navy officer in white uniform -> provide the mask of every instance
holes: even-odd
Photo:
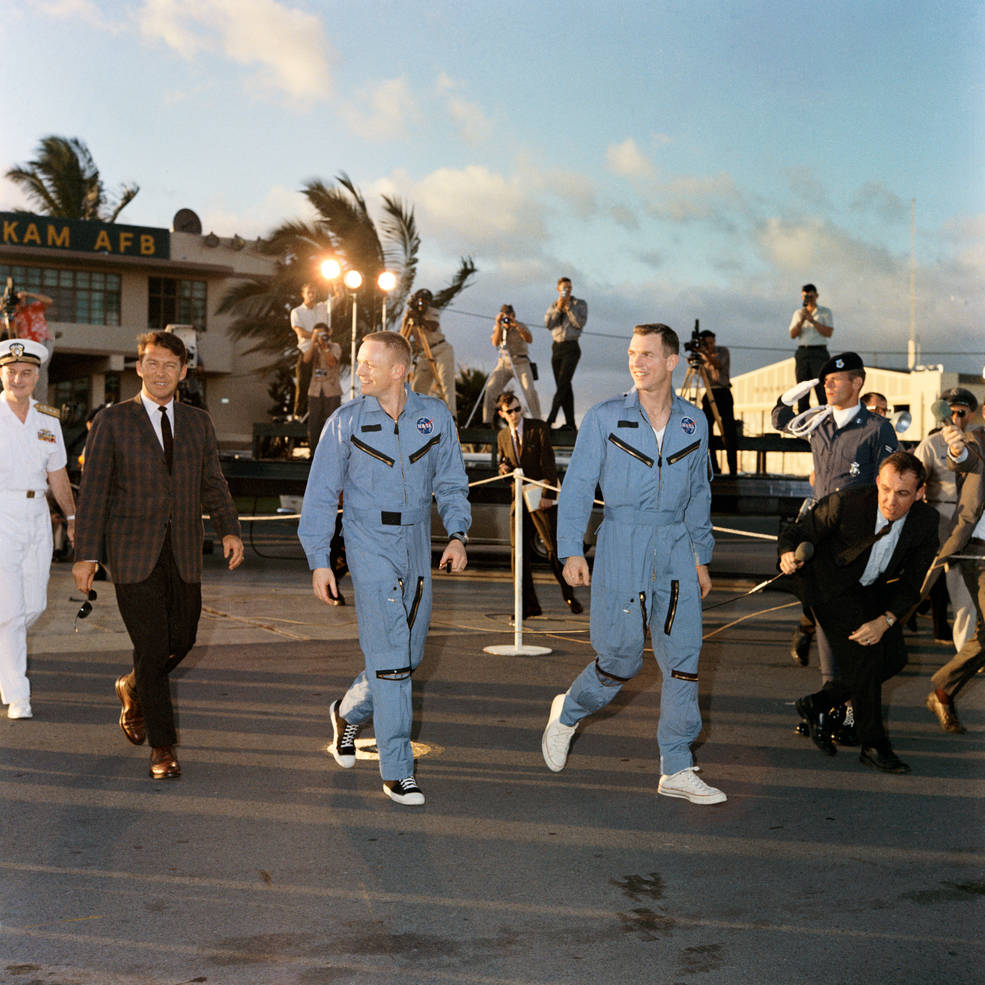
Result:
[[[0,341],[0,464],[0,524],[4,547],[0,569],[0,697],[10,719],[32,718],[30,683],[27,676],[27,631],[44,610],[52,553],[52,528],[46,494],[48,484],[67,520],[69,538],[74,536],[74,500],[66,468],[66,452],[57,409],[34,401],[31,395],[39,379],[41,365],[49,358],[46,346],[33,340],[13,338]]]

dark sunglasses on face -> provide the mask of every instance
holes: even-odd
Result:
[[[967,411],[963,409],[951,409],[951,415],[959,418],[963,418],[967,415]]]
[[[510,415],[521,412],[521,407],[519,405],[504,409],[505,413]]]

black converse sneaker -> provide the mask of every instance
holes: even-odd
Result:
[[[355,765],[356,755],[355,740],[361,730],[361,726],[351,725],[344,720],[339,713],[340,699],[331,704],[330,712],[333,728],[333,739],[327,749],[342,768],[351,768]]]
[[[426,802],[424,795],[413,776],[395,781],[384,781],[383,790],[390,799],[402,805],[422,805]]]

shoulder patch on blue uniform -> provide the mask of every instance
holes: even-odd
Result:
[[[418,432],[424,435],[431,434],[434,428],[433,419],[422,417],[417,419],[416,426]]]
[[[690,435],[694,433],[696,429],[696,421],[690,417],[686,416],[681,419],[681,429],[685,434]]]

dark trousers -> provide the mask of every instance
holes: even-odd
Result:
[[[734,403],[731,389],[727,387],[712,387],[712,394],[723,428],[722,438],[725,446],[727,463],[730,475],[737,475],[737,460],[738,440],[737,427],[734,415]],[[716,424],[708,395],[706,392],[702,399],[702,406],[707,420],[709,436],[714,432]],[[711,454],[711,461],[715,474],[720,472],[716,456]]]
[[[134,646],[134,676],[137,695],[145,720],[149,744],[153,747],[174,745],[177,740],[168,676],[194,645],[201,608],[201,583],[186,583],[180,577],[171,548],[169,531],[159,558],[149,577],[143,582],[115,584],[115,590],[120,612]]]
[[[827,345],[816,345],[814,346],[798,346],[795,355],[795,377],[797,383],[817,378],[822,366],[830,357]],[[819,384],[814,389],[818,406],[826,405],[826,397],[823,385]],[[801,413],[810,407],[810,393],[798,401],[797,412]]]
[[[293,412],[296,417],[303,417],[308,410],[308,390],[310,385],[313,369],[314,361],[304,362],[304,353],[299,353],[295,375],[295,394]]]
[[[863,646],[847,638],[861,625],[886,611],[878,587],[856,585],[851,594],[844,594],[828,602],[813,606],[818,623],[827,636],[837,665],[837,676],[813,697],[817,710],[852,700],[856,729],[862,746],[880,746],[888,741],[882,720],[882,684],[902,670],[908,660],[901,625],[899,621],[885,633],[877,645]]]
[[[580,346],[577,339],[552,343],[552,368],[556,386],[556,390],[546,424],[552,426],[560,411],[564,412],[565,424],[575,427],[574,399],[572,381],[581,353]]]
[[[961,572],[976,609],[977,623],[976,631],[950,661],[938,670],[932,678],[935,688],[946,691],[953,699],[985,663],[985,622],[982,617],[985,612],[985,558],[980,561],[959,561]]]
[[[573,598],[573,590],[563,578],[563,568],[556,554],[557,526],[557,509],[556,505],[546,510],[536,510],[532,512],[525,507],[522,515],[524,548],[521,576],[522,590],[522,607],[524,612],[539,611],[540,606],[535,589],[532,574],[532,561],[534,540],[538,535],[544,546],[553,574],[561,588],[563,599]],[[511,523],[511,542],[515,540]],[[513,561],[515,571],[515,551]]]
[[[310,454],[313,457],[325,423],[334,411],[341,405],[341,395],[328,396],[314,395],[308,395],[308,417],[307,426]]]

